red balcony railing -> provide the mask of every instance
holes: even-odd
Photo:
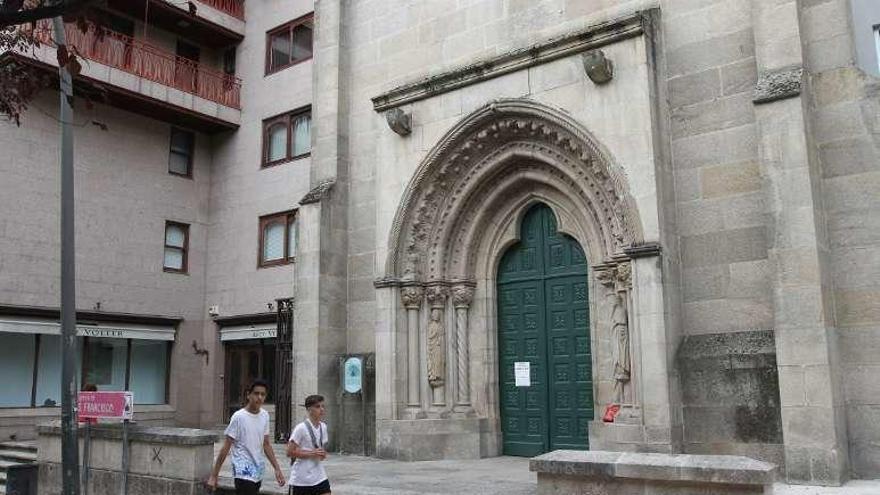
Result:
[[[205,4],[239,19],[244,20],[244,0],[197,0],[201,3]]]
[[[68,46],[74,47],[80,56],[133,74],[158,83],[181,90],[220,104],[239,109],[241,84],[239,79],[231,75],[205,68],[198,63],[175,55],[155,46],[92,24],[84,31],[74,24],[67,24],[65,28]],[[52,45],[51,28],[47,21],[39,21],[35,31],[35,37],[44,44]]]

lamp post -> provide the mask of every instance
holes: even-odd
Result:
[[[76,335],[74,221],[74,188],[72,106],[73,91],[71,74],[65,65],[59,63],[60,89],[61,166],[61,308],[62,370],[61,407],[62,433],[62,495],[78,495],[80,492],[76,403],[78,393],[76,383],[77,343]],[[62,17],[53,17],[53,33],[57,47],[66,49],[66,39]]]

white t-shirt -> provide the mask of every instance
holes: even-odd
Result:
[[[327,479],[327,475],[322,462],[316,458],[309,458],[305,459],[297,458],[293,464],[289,481],[289,485],[305,487],[317,485]],[[315,450],[319,447],[314,444],[311,436],[305,423],[301,421],[294,429],[289,440],[294,442],[301,448],[305,450]],[[320,428],[311,427],[317,442],[322,449],[328,444],[328,433],[326,423],[320,422]]]
[[[225,435],[233,439],[232,456],[233,474],[234,478],[243,479],[261,483],[265,469],[266,461],[263,451],[263,444],[265,436],[269,434],[269,414],[262,408],[255,415],[243,407],[232,415],[230,422],[225,431]]]

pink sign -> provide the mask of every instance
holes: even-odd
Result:
[[[99,418],[125,420],[131,420],[133,412],[133,396],[132,392],[124,391],[110,391],[92,392],[85,391],[79,392],[78,399],[78,417],[81,419],[95,419]]]

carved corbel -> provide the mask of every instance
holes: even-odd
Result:
[[[385,112],[386,121],[391,130],[401,136],[408,136],[411,132],[412,118],[411,113],[405,112],[400,108],[395,108]]]
[[[606,58],[603,51],[598,49],[587,52],[583,56],[583,63],[585,72],[594,84],[600,85],[609,82],[613,77],[613,65],[611,60]]]

